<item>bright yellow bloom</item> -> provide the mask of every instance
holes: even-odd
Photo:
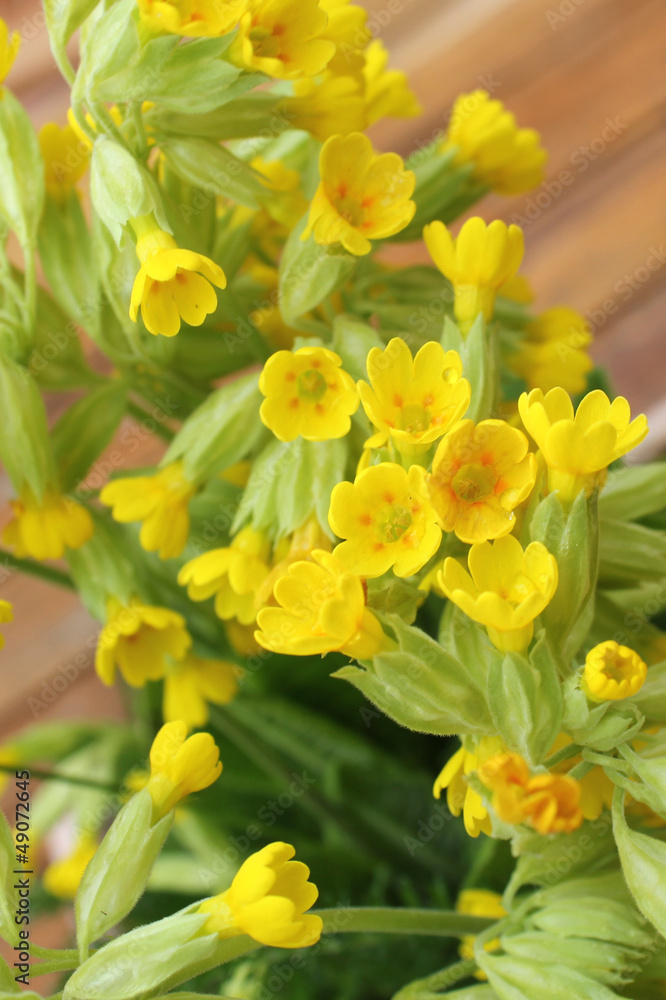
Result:
[[[373,347],[368,355],[366,364],[370,385],[360,380],[358,390],[366,414],[378,432],[366,442],[365,447],[379,448],[390,438],[403,455],[415,455],[423,452],[463,416],[468,407],[471,393],[469,382],[462,377],[462,362],[456,351],[445,351],[438,342],[431,341],[421,347],[414,358],[404,340],[394,337],[384,350]]]
[[[288,167],[280,160],[265,160],[260,157],[254,157],[249,165],[261,174],[268,190],[263,199],[264,211],[277,223],[289,229],[293,227],[307,210],[308,204],[301,191],[301,176],[299,172]]]
[[[280,607],[264,607],[256,617],[259,628],[254,637],[261,646],[275,652],[296,655],[310,655],[338,651],[357,659],[368,659],[391,645],[377,619],[366,606],[363,584],[359,577],[348,573],[336,555],[322,550],[314,550],[310,560],[293,563],[274,586],[274,597]]]
[[[8,602],[4,600],[0,600],[0,623],[8,623],[13,621],[13,612],[12,605]],[[5,642],[4,637],[0,633],[0,648],[2,648]]]
[[[336,47],[334,55],[327,67],[327,72],[333,76],[360,76],[364,62],[364,49],[371,40],[372,34],[367,25],[367,12],[361,7],[346,0],[319,0],[319,6],[327,14],[328,22],[322,36],[334,43]]]
[[[490,834],[492,826],[488,812],[479,793],[469,785],[466,779],[469,774],[476,771],[482,762],[505,750],[503,743],[498,737],[481,737],[475,750],[468,750],[464,745],[448,760],[434,783],[433,792],[435,798],[440,799],[442,790],[446,789],[447,805],[452,815],[458,817],[462,811],[466,832],[475,839],[481,833]]]
[[[519,754],[505,753],[489,759],[478,768],[478,775],[483,784],[493,792],[492,806],[499,819],[510,824],[526,823],[543,835],[573,831],[581,825],[583,817],[580,805],[581,791],[579,783],[567,775],[544,773],[531,776],[526,761]]]
[[[122,524],[141,520],[140,542],[145,551],[159,551],[160,558],[165,559],[179,556],[186,544],[189,533],[189,503],[197,490],[184,475],[182,461],[176,461],[157,471],[154,475],[121,478],[108,483],[100,492],[100,500],[113,508],[113,518]]]
[[[447,137],[442,146],[442,152],[454,147],[457,151],[454,162],[458,164],[472,163],[476,180],[502,195],[515,195],[538,186],[543,180],[547,154],[541,145],[541,136],[533,129],[518,127],[514,115],[506,110],[501,101],[490,98],[486,91],[478,90],[458,97],[452,110]]]
[[[246,526],[234,538],[229,547],[214,549],[199,556],[184,565],[178,575],[178,584],[186,586],[190,600],[203,601],[215,595],[215,611],[218,617],[224,620],[235,618],[244,626],[255,622],[256,612],[255,594],[270,571],[270,543],[262,533],[254,530],[251,526]]]
[[[21,42],[21,37],[18,31],[13,31],[10,38],[6,22],[0,17],[0,84],[2,84],[8,75],[17,56]]]
[[[2,541],[12,549],[19,558],[28,556],[38,560],[62,558],[66,548],[77,549],[84,545],[93,535],[94,527],[92,519],[87,509],[77,502],[52,490],[46,491],[41,502],[37,501],[27,487],[19,499],[10,501],[13,516],[2,531]]]
[[[585,396],[574,413],[572,401],[564,389],[555,388],[544,394],[539,388],[521,395],[518,405],[523,424],[538,446],[548,466],[548,482],[550,490],[559,490],[564,500],[573,500],[582,488],[588,493],[605,482],[607,466],[630,451],[644,439],[648,431],[646,415],[640,415],[632,421],[629,404],[624,397],[617,397],[611,402],[604,392],[596,389]]]
[[[315,515],[313,515],[290,536],[281,540],[273,554],[273,567],[257,592],[257,601],[258,607],[275,603],[272,599],[275,584],[288,570],[293,563],[311,559],[315,550],[331,551],[332,543],[328,534],[323,531]]]
[[[168,666],[164,681],[163,718],[168,722],[180,719],[192,727],[201,727],[207,722],[209,715],[208,702],[219,705],[228,704],[235,696],[238,690],[238,670],[234,664],[226,661],[205,659],[190,653],[183,659]]]
[[[615,785],[606,774],[602,767],[597,766],[578,780],[581,790],[581,810],[585,819],[592,820],[597,819],[604,809],[610,809],[612,802]],[[581,755],[575,755],[564,760],[552,767],[552,772],[565,774],[582,761]],[[553,754],[567,746],[571,745],[573,741],[567,734],[560,732],[549,752]]]
[[[316,242],[321,245],[341,244],[349,253],[359,256],[369,253],[372,248],[371,240],[389,237],[408,226],[417,208],[411,198],[415,183],[415,176],[412,171],[405,170],[401,157],[394,153],[376,154],[369,139],[361,133],[355,132],[345,136],[333,136],[324,144],[319,157],[320,183],[311,205],[308,225],[301,238],[306,240],[312,232]]]
[[[500,919],[508,914],[502,904],[502,898],[500,894],[484,889],[468,889],[462,891],[457,898],[455,909],[462,914],[481,917]],[[460,939],[459,953],[462,960],[472,960],[475,956],[474,944],[476,935],[466,935]],[[500,946],[500,940],[497,938],[485,943],[485,950],[489,952],[496,951]],[[477,979],[486,979],[486,974],[480,971],[474,974]]]
[[[245,3],[240,0],[167,0],[138,0],[141,21],[148,30],[155,34],[169,33],[187,37],[218,36],[226,34],[235,28],[238,22]]]
[[[319,82],[310,78],[294,82],[294,96],[285,98],[280,105],[286,113],[291,128],[306,130],[322,142],[333,136],[359,132],[367,126],[366,108],[362,85],[358,79],[352,76],[328,76]]]
[[[492,419],[475,424],[470,420],[462,420],[439,443],[433,462],[433,470],[429,480],[430,498],[445,531],[454,531],[462,541],[472,544],[508,534],[515,524],[514,509],[528,497],[535,483],[537,468],[535,455],[528,453],[528,442],[524,434],[503,421]]]
[[[274,842],[255,853],[245,860],[227,891],[202,903],[197,912],[210,914],[200,934],[217,933],[223,939],[245,934],[268,947],[295,948],[308,947],[319,940],[323,927],[321,917],[305,913],[318,899],[318,889],[309,879],[310,869],[301,862],[289,860],[295,856],[295,848],[283,842]]]
[[[493,315],[496,294],[503,284],[516,275],[522,262],[524,247],[523,233],[519,227],[496,220],[487,225],[479,216],[466,220],[455,240],[442,222],[436,221],[424,227],[424,240],[434,262],[443,275],[450,281],[454,289],[454,313],[463,334],[468,332],[480,312],[487,322]]]
[[[436,515],[428,499],[425,470],[420,466],[412,466],[409,471],[394,463],[382,463],[367,468],[358,474],[353,484],[349,482],[338,483],[332,491],[328,518],[331,529],[344,540],[335,550],[336,557],[348,572],[372,578],[383,575],[392,567],[396,576],[405,577],[417,573],[435,553],[441,541],[441,530],[436,522]]]
[[[164,677],[168,664],[167,657],[177,660],[183,659],[191,644],[191,638],[188,634],[184,617],[166,608],[147,605],[135,597],[124,607],[117,599],[113,598],[108,601],[108,613],[107,622],[100,633],[95,658],[95,669],[105,685],[113,685],[117,666],[127,683],[134,687],[141,687],[149,680],[156,680]]]
[[[199,733],[187,738],[188,728],[183,720],[167,722],[155,736],[150,752],[150,777],[147,787],[153,801],[155,820],[167,815],[177,804],[189,795],[206,788],[215,782],[222,772],[222,763],[219,759],[219,749],[209,733]]]
[[[501,293],[502,297],[506,298],[514,302],[525,305],[529,305],[533,303],[536,296],[528,278],[521,274],[517,274],[511,278],[502,286]]]
[[[403,71],[387,69],[389,54],[380,39],[375,39],[369,44],[364,53],[365,59],[363,74],[365,85],[365,102],[368,124],[372,124],[384,117],[397,117],[404,118],[418,116],[423,110],[409,86],[407,75]]]
[[[558,385],[571,394],[578,394],[585,389],[587,382],[586,376],[593,367],[593,362],[586,350],[592,339],[587,321],[581,314],[567,307],[556,307],[542,313],[529,323],[519,349],[509,360],[513,369],[525,379],[529,390],[537,388],[547,392]]]
[[[597,645],[587,653],[581,686],[590,699],[596,702],[602,702],[608,700],[620,700],[635,695],[644,684],[647,676],[647,666],[635,651],[612,640],[608,640]]]
[[[533,636],[535,618],[542,612],[554,595],[558,581],[558,568],[556,560],[540,542],[531,542],[524,551],[516,537],[510,534],[499,538],[492,543],[487,541],[472,545],[468,554],[469,573],[453,558],[447,558],[438,579],[439,585],[447,597],[475,621],[485,626],[492,642],[499,650],[520,652],[527,648]]]
[[[261,421],[282,441],[290,441],[301,435],[308,441],[319,441],[342,437],[348,433],[351,425],[351,415],[357,410],[359,402],[354,382],[350,375],[341,369],[341,358],[330,350],[320,347],[303,347],[293,352],[281,351],[274,353],[266,363],[259,380],[259,387],[265,398],[260,409]]]
[[[181,318],[191,326],[200,326],[217,307],[217,297],[212,285],[222,289],[226,288],[226,278],[222,268],[208,258],[192,251],[179,248],[173,238],[153,223],[142,220],[131,220],[138,237],[135,250],[142,264],[133,284],[129,313],[132,320],[136,322],[139,306],[146,329],[154,335],[175,336],[180,330]]]
[[[98,845],[96,840],[90,833],[83,833],[79,838],[74,850],[66,857],[52,863],[45,870],[42,879],[44,887],[48,893],[61,899],[71,900],[75,898],[86,868],[96,852]]]
[[[335,54],[335,43],[322,37],[327,25],[327,17],[317,0],[249,0],[248,8],[240,18],[239,33],[230,50],[231,58],[244,68],[258,71],[272,77],[291,80],[302,76],[311,77],[321,72]]]
[[[39,131],[39,143],[45,168],[45,182],[47,193],[55,200],[59,202],[65,201],[76,184],[87,171],[90,160],[90,143],[81,141],[76,131],[68,124],[61,128],[56,123],[48,123]]]

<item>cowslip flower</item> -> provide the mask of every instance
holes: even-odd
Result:
[[[107,621],[100,633],[95,658],[95,669],[103,683],[110,687],[114,682],[117,667],[126,681],[132,687],[142,687],[148,680],[162,679],[167,669],[169,657],[177,661],[184,657],[191,645],[191,638],[187,631],[185,620],[182,615],[163,607],[147,605],[135,597],[125,607],[115,597],[108,601]]]
[[[327,76],[320,81],[309,78],[294,82],[294,95],[283,99],[279,105],[286,113],[292,128],[306,130],[323,143],[332,136],[362,131],[367,125],[366,103],[361,82],[355,76]]]
[[[4,82],[10,71],[18,53],[21,42],[21,37],[18,31],[13,31],[10,37],[8,28],[4,19],[0,18],[0,85]]]
[[[131,319],[136,322],[139,308],[147,330],[153,335],[175,336],[180,330],[181,318],[191,326],[200,326],[208,315],[217,309],[217,298],[213,285],[221,289],[226,288],[226,277],[221,267],[203,255],[178,247],[176,241],[148,218],[130,220],[137,235],[136,252],[141,264],[132,288],[129,312]]]
[[[620,700],[635,695],[644,684],[647,676],[647,665],[635,651],[612,640],[608,640],[595,646],[587,654],[582,679],[582,687],[590,699],[596,702],[602,702],[608,700]]]
[[[222,772],[222,763],[219,759],[219,749],[209,733],[198,733],[188,738],[188,726],[183,720],[174,720],[163,725],[155,737],[150,750],[150,775],[147,786],[153,802],[153,814],[156,820],[166,815],[181,801],[189,795],[206,788],[215,782]]]
[[[123,477],[108,483],[99,494],[101,502],[111,507],[114,519],[122,524],[141,520],[140,541],[145,551],[158,551],[161,560],[179,556],[186,544],[189,532],[189,503],[196,491],[196,487],[184,476],[182,460],[166,466],[150,476]]]
[[[581,810],[585,819],[594,820],[598,818],[604,810],[611,808],[615,786],[602,767],[595,766],[581,778],[577,779],[581,790]],[[582,762],[582,757],[577,754],[561,761],[552,767],[552,772],[565,774],[574,767]],[[553,754],[572,744],[572,738],[563,732],[558,735],[549,752]]]
[[[361,7],[346,0],[319,0],[319,6],[326,13],[328,21],[322,35],[335,44],[335,52],[327,67],[327,73],[332,76],[360,75],[364,61],[363,52],[373,35],[367,24],[367,11]]]
[[[648,432],[647,418],[641,414],[632,421],[629,404],[624,397],[617,397],[611,402],[603,391],[595,390],[587,394],[580,403],[575,413],[571,399],[564,389],[554,388],[545,394],[539,389],[521,395],[518,402],[520,416],[526,429],[538,446],[548,467],[548,486],[551,491],[558,490],[565,501],[572,501],[583,488],[588,494],[605,483],[607,466],[624,455],[642,441]]]
[[[492,807],[500,820],[513,825],[526,823],[542,835],[571,832],[581,825],[583,816],[580,805],[581,791],[579,783],[568,775],[542,773],[531,776],[527,763],[518,753],[505,753],[493,757],[481,764],[477,772],[480,780],[492,793]]]
[[[319,157],[320,182],[311,205],[307,226],[300,239],[307,239],[312,232],[316,243],[323,245],[341,244],[349,253],[359,256],[369,253],[372,248],[371,240],[389,237],[408,226],[417,208],[411,198],[415,183],[413,171],[405,170],[402,158],[394,153],[376,154],[369,139],[361,133],[355,132],[345,136],[333,136],[324,144]]]
[[[84,545],[94,534],[93,521],[87,509],[77,502],[51,489],[47,490],[41,500],[37,500],[29,489],[25,487],[19,499],[10,501],[13,517],[3,529],[2,540],[21,558],[28,556],[38,560],[62,558],[66,548],[77,549]]]
[[[257,591],[270,571],[270,543],[264,534],[247,525],[233,539],[230,546],[209,551],[186,563],[178,573],[178,584],[187,587],[188,596],[194,601],[203,601],[215,595],[215,612],[221,620],[236,618],[243,626],[255,622],[256,612],[255,597]]]
[[[479,216],[466,220],[455,240],[443,223],[437,220],[424,227],[424,240],[435,265],[454,287],[454,313],[463,334],[467,333],[480,313],[487,322],[493,315],[496,294],[503,284],[516,275],[521,264],[524,252],[523,232],[519,227],[495,220],[488,225]]]
[[[274,585],[274,596],[279,607],[264,607],[257,615],[258,630],[254,633],[256,640],[263,648],[279,653],[288,653],[292,655],[310,655],[338,651],[357,659],[368,659],[390,646],[390,641],[384,633],[378,620],[366,606],[365,593],[361,579],[347,571],[335,554],[320,550],[314,550],[309,561],[302,561],[291,564],[284,575]]]
[[[458,896],[455,906],[456,912],[466,915],[490,918],[498,920],[506,916],[507,912],[502,904],[502,898],[500,894],[484,889],[464,889]],[[475,935],[466,935],[460,938],[459,954],[462,959],[467,961],[475,959]],[[501,943],[499,937],[485,943],[485,950],[491,952],[499,949]],[[487,978],[485,973],[477,970],[475,977],[483,980]]]
[[[371,578],[381,576],[392,567],[396,576],[405,577],[417,573],[435,553],[441,541],[441,530],[437,523],[435,513],[428,499],[425,470],[420,466],[412,466],[409,471],[394,463],[382,463],[363,470],[356,476],[355,481],[338,483],[332,491],[328,518],[330,527],[343,541],[335,549],[336,557],[349,572]]]
[[[238,670],[232,662],[207,659],[189,653],[181,660],[168,665],[164,683],[163,706],[163,716],[166,721],[182,720],[190,726],[199,727],[205,724],[209,717],[208,703],[223,705],[232,701],[238,691]]]
[[[537,187],[543,180],[547,153],[541,145],[541,137],[535,129],[518,127],[514,115],[506,110],[502,102],[491,98],[484,89],[459,95],[452,110],[447,136],[441,147],[442,152],[455,147],[456,152],[454,163],[459,164],[472,163],[474,179],[502,195],[514,195]]]
[[[51,863],[43,873],[42,882],[46,891],[57,898],[70,900],[75,898],[86,868],[96,852],[98,845],[97,841],[92,834],[84,832],[80,835],[74,848],[69,855]]]
[[[447,597],[475,621],[485,626],[492,642],[499,650],[520,652],[527,648],[533,636],[535,618],[543,611],[554,595],[558,581],[558,566],[555,558],[540,542],[531,542],[524,551],[516,537],[509,534],[495,540],[472,545],[468,554],[469,574],[455,558],[447,558],[438,578],[439,585]]]
[[[13,621],[13,612],[12,605],[8,602],[4,600],[0,600],[0,624],[8,623]],[[4,637],[0,632],[0,650],[4,645],[5,641]]]
[[[312,515],[308,520],[289,536],[282,539],[275,548],[273,555],[271,571],[257,591],[257,606],[263,606],[272,603],[273,592],[275,584],[286,572],[293,563],[306,560],[311,560],[312,554],[315,550],[331,551],[332,545],[330,537],[320,526],[316,516]]]
[[[526,326],[524,338],[518,350],[509,357],[510,366],[526,381],[529,391],[537,387],[546,393],[557,385],[573,395],[583,392],[587,383],[586,377],[593,367],[593,362],[586,349],[592,340],[588,322],[580,313],[567,307],[555,307],[544,312],[536,317]]]
[[[372,124],[385,117],[395,117],[404,118],[418,116],[423,110],[409,85],[407,76],[403,71],[387,69],[389,54],[380,39],[373,39],[364,51],[363,79],[365,86],[365,105],[368,124]]]
[[[456,351],[445,351],[438,342],[431,341],[421,347],[414,358],[404,340],[394,337],[383,350],[379,347],[370,349],[366,364],[370,385],[363,381],[358,382],[358,392],[366,414],[378,432],[367,441],[365,447],[380,448],[391,438],[401,454],[409,456],[423,453],[436,440],[448,431],[463,415],[468,408],[471,392],[469,382],[462,377],[462,362]]]
[[[216,933],[223,939],[245,934],[266,946],[286,948],[302,948],[316,943],[322,934],[323,922],[319,916],[305,912],[313,906],[318,897],[318,888],[309,881],[310,870],[303,862],[292,861],[296,851],[291,845],[276,841],[245,859],[227,891],[203,902],[197,911],[210,916],[199,933],[205,934]]]
[[[278,351],[267,360],[259,380],[259,387],[265,398],[260,407],[260,420],[282,441],[291,441],[300,435],[311,442],[343,437],[351,427],[351,416],[358,407],[359,402],[353,378],[341,368],[341,358],[330,350],[320,347],[304,347],[294,351]]]
[[[38,138],[45,169],[45,184],[47,193],[57,202],[64,202],[77,183],[85,174],[89,166],[91,149],[89,141],[84,143],[71,125],[67,124],[62,128],[54,123],[48,123],[41,128]]]
[[[447,805],[452,815],[456,817],[462,813],[466,832],[473,838],[477,838],[481,832],[490,834],[492,826],[487,809],[480,794],[467,783],[467,776],[476,771],[481,763],[506,749],[499,737],[482,737],[473,751],[465,745],[461,746],[446,763],[435,781],[433,788],[434,797],[439,799],[445,789]]]
[[[226,34],[236,27],[244,6],[236,0],[172,0],[138,0],[139,14],[142,23],[147,30],[154,34],[168,33],[186,37],[217,36]]]
[[[291,80],[302,76],[311,77],[321,72],[330,61],[335,53],[335,43],[323,37],[328,21],[326,13],[321,9],[317,0],[250,0],[240,18],[238,35],[229,51],[231,59],[242,67],[260,72],[272,77]]]
[[[491,419],[475,424],[470,419],[459,422],[439,443],[433,462],[432,473],[428,481],[430,499],[445,531],[454,531],[462,541],[472,544],[508,534],[515,524],[514,509],[528,497],[535,483],[537,471],[536,457],[528,451],[528,442],[525,435],[502,420]]]

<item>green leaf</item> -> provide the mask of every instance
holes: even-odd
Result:
[[[375,330],[371,327],[361,322],[355,316],[342,314],[337,316],[334,322],[332,342],[330,346],[342,359],[342,367],[355,379],[367,379],[366,361],[370,350],[377,347],[382,349],[386,346]]]
[[[662,936],[666,935],[666,843],[633,830],[627,825],[624,815],[624,802],[625,794],[622,789],[616,788],[613,801],[613,831],[625,879],[639,909],[655,927]]]
[[[0,175],[2,179],[0,186],[0,214],[15,233],[25,252],[32,252],[36,242],[37,229],[44,202],[44,166],[36,134],[30,118],[22,105],[8,88],[3,88],[0,104]]]
[[[56,486],[56,471],[48,431],[46,413],[42,397],[33,378],[28,371],[8,358],[0,356],[0,457],[18,494],[26,484],[39,503],[47,486]]]
[[[93,463],[111,442],[125,412],[127,388],[125,383],[116,379],[112,379],[90,392],[70,407],[55,425],[52,432],[52,439],[62,492],[68,492],[83,480]]]
[[[137,29],[138,12],[135,0],[117,0],[109,8],[94,19],[89,30],[82,33],[82,43],[80,49],[80,63],[72,90],[71,101],[73,107],[83,103],[92,104],[105,100],[103,83],[116,75],[126,72],[140,56],[141,45]],[[128,101],[135,98],[130,93],[123,93],[121,98],[114,97],[110,100]],[[53,0],[55,5],[60,0]]]
[[[170,226],[165,215],[160,191],[150,172],[142,166],[126,148],[103,134],[97,138],[93,146],[90,187],[93,204],[98,215],[110,231],[117,245],[121,246],[124,239],[124,231],[130,220],[153,214],[161,228],[170,233]]]
[[[179,177],[207,193],[208,198],[225,197],[249,208],[258,209],[262,197],[267,195],[267,189],[260,176],[255,170],[224,147],[207,139],[196,138],[169,139],[162,148],[170,166]]]
[[[218,108],[205,114],[171,111],[158,106],[147,113],[146,122],[167,136],[182,135],[189,137],[196,136],[219,142],[239,138],[254,137],[266,130],[274,131],[276,135],[288,124],[275,110],[280,97],[268,92],[254,92],[249,96],[225,102]],[[243,87],[255,86],[265,79],[262,75],[246,74],[219,96],[229,97],[242,81]]]
[[[93,617],[102,622],[107,618],[106,608],[109,597],[113,596],[126,605],[137,589],[137,569],[127,551],[126,534],[129,529],[114,523],[109,514],[91,510],[95,525],[94,536],[81,547],[67,552],[67,561],[82,602]]]
[[[280,309],[286,323],[290,325],[317,306],[329,295],[340,288],[351,277],[358,260],[341,248],[317,245],[311,235],[305,242],[300,238],[306,224],[305,216],[291,232],[284,249],[280,263]]]
[[[77,193],[73,190],[63,206],[52,199],[47,200],[38,233],[38,242],[40,259],[54,298],[69,317],[82,327],[95,333],[99,327],[101,315],[101,306],[99,292],[99,280],[90,234]]]
[[[71,69],[66,52],[67,44],[72,36],[98,4],[100,0],[44,0],[44,7],[47,27],[52,50],[56,61],[66,78]]]

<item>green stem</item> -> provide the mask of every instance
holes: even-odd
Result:
[[[544,767],[550,769],[563,761],[580,754],[582,748],[576,744],[571,744],[564,747],[547,758],[544,762]]]
[[[324,922],[323,934],[348,933],[391,933],[448,937],[463,937],[467,935],[475,935],[485,930],[498,921],[493,919],[466,915],[453,911],[423,909],[380,907],[366,907],[345,909],[341,907],[336,909],[325,909],[314,911]]]
[[[74,959],[78,958],[78,949],[64,949],[48,948],[31,943],[30,950],[35,956],[47,960],[57,960]]]
[[[569,777],[579,781],[589,773],[596,765],[595,763],[585,760],[583,760],[570,771],[568,773]]]
[[[0,564],[30,575],[40,578],[44,581],[76,591],[76,587],[70,575],[66,572],[30,559],[18,558],[0,547]]]
[[[36,964],[31,964],[30,971],[30,975],[36,977],[50,974],[56,972],[67,972],[79,967],[78,955],[76,958],[64,959]]]
[[[143,118],[141,102],[133,102],[131,108],[132,119],[140,146],[140,154],[143,159],[147,159],[149,151],[147,136],[145,125]]]
[[[394,995],[393,1000],[425,1000],[426,997],[434,995],[431,991],[438,991],[445,989],[474,974],[477,969],[477,963],[471,959],[461,961],[428,976],[410,983]]]
[[[25,301],[29,331],[33,328],[35,322],[37,298],[37,281],[34,248],[30,247],[24,247],[23,250],[25,271],[24,269],[24,289]]]
[[[31,778],[42,780],[61,781],[66,783],[89,788],[94,788],[109,792],[117,792],[117,786],[91,779],[73,776],[54,771],[49,771],[28,767]],[[0,772],[4,772],[14,774],[17,769],[17,765],[4,764],[0,763]]]
[[[145,410],[139,405],[130,399],[127,399],[127,412],[138,421],[142,421],[147,418],[152,419],[149,411]],[[161,424],[155,420],[154,425],[153,432],[156,436],[160,437],[168,443],[172,441],[175,435],[169,428]]]

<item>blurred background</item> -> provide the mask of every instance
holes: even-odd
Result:
[[[652,429],[643,458],[662,450],[666,436],[666,388],[664,384],[666,292],[666,10],[662,0],[441,0],[357,0],[369,10],[371,30],[390,48],[392,66],[406,71],[425,111],[420,119],[384,122],[374,129],[375,146],[409,155],[444,129],[453,100],[461,92],[484,88],[514,111],[521,125],[537,127],[550,154],[546,182],[536,191],[512,200],[488,197],[480,209],[487,220],[497,217],[523,225],[526,241],[525,271],[535,288],[538,310],[563,303],[586,314],[595,335],[594,358],[609,369],[617,391],[627,396],[633,410],[648,412]],[[118,717],[123,709],[117,689],[103,688],[91,668],[97,629],[72,593],[8,571],[0,563],[0,597],[13,603],[16,621],[4,630],[7,645],[0,656],[0,744],[27,724],[72,716]],[[24,39],[9,84],[27,106],[38,128],[48,121],[65,122],[69,93],[50,56],[41,0],[0,0],[0,14]],[[140,466],[155,458],[155,445],[148,437],[126,463]],[[396,259],[413,262],[428,259],[422,246],[400,246]],[[12,489],[0,473],[0,524]],[[60,397],[48,401],[54,418],[67,402]]]

